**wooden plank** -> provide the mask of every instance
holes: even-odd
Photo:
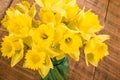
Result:
[[[7,34],[6,30],[0,25],[0,42],[1,42],[3,37]]]
[[[80,60],[77,62],[70,58],[69,59],[70,68],[69,73],[69,80],[92,80],[93,78],[94,71],[94,67],[90,65],[88,66],[86,66],[85,59],[82,51],[81,53]]]
[[[2,19],[6,10],[9,6],[9,4],[10,4],[12,0],[0,0],[0,21]]]
[[[23,68],[19,70],[17,67],[11,68],[9,64],[7,63],[10,61],[1,60],[0,58],[0,80],[33,80],[34,78],[35,77],[29,74],[31,73],[25,73],[25,70]],[[24,71],[23,72],[23,70],[24,70]]]
[[[83,8],[85,6],[86,0],[77,0],[77,2],[80,8]]]
[[[111,37],[112,38],[108,41],[107,42],[108,46],[109,44],[109,51],[110,55],[105,58],[103,59],[105,60],[101,61],[101,63],[96,70],[95,75],[95,79],[93,80],[119,80],[120,78],[120,62],[119,64],[120,60],[120,10],[119,12],[120,8],[120,0],[110,0],[109,6],[108,9],[107,16],[105,24],[105,28],[104,33],[106,33],[110,35]]]

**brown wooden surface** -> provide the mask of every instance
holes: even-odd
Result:
[[[5,13],[6,9],[9,7],[12,2],[12,0],[0,0],[0,21],[1,19]]]
[[[90,65],[91,66],[86,66],[84,59],[84,55],[82,53],[78,62],[76,62],[70,58],[69,57],[70,69],[69,76],[69,80],[120,80],[120,0],[79,0],[77,1],[80,7],[86,7],[86,10],[90,9],[88,8],[92,9],[92,11],[99,15],[99,17],[101,24],[105,26],[105,29],[100,33],[105,33],[110,35],[111,37],[111,39],[106,42],[109,46],[109,51],[110,55],[106,57],[99,63],[98,67],[94,67]],[[11,68],[9,64],[10,64],[10,60],[6,59],[8,58],[3,58],[0,54],[0,80],[40,80],[39,77],[38,73],[31,70],[25,69],[22,68],[22,65],[23,61],[22,61],[17,65],[13,68]],[[7,8],[11,6],[15,6],[13,5],[21,0],[0,0],[0,19],[2,19],[4,15]],[[6,34],[5,29],[0,26],[0,40],[1,42],[1,38]],[[32,2],[35,0],[28,0]],[[83,52],[81,49],[81,53]]]

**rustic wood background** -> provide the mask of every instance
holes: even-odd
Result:
[[[106,57],[99,63],[98,67],[94,67],[90,65],[91,66],[86,66],[84,59],[84,55],[82,53],[78,62],[73,61],[71,58],[69,58],[70,68],[69,80],[120,80],[120,0],[79,0],[77,1],[80,7],[84,7],[85,6],[87,11],[90,7],[97,15],[98,13],[101,24],[105,26],[105,29],[100,33],[105,33],[110,35],[111,37],[111,39],[106,42],[109,46],[109,51],[110,55]],[[0,55],[0,80],[40,80],[39,77],[38,73],[31,70],[25,69],[22,68],[22,61],[17,65],[13,68],[11,68],[9,64],[10,64],[10,60],[9,60],[5,58],[1,57],[1,52]],[[13,5],[21,0],[0,0],[0,20],[4,17],[5,13],[5,11],[11,6],[15,6]],[[1,40],[1,39],[6,33],[4,28],[3,28],[0,23],[0,42]],[[35,0],[30,0],[28,1],[32,2]]]

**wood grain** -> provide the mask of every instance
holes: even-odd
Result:
[[[80,60],[77,62],[70,58],[69,59],[70,67],[69,80],[92,80],[93,79],[94,71],[94,67],[90,65],[88,66],[86,66],[85,60],[83,52],[83,50],[81,50]]]
[[[120,78],[120,10],[119,12],[120,8],[120,0],[110,0],[108,10],[106,17],[105,26],[104,33],[108,34],[112,37],[111,38],[108,42],[107,40],[107,44],[109,45],[109,51],[110,55],[105,58],[104,59],[96,69],[95,75],[95,79],[93,80],[119,80]]]
[[[0,0],[0,21],[2,19],[4,15],[6,10],[10,5],[12,1],[13,0]]]

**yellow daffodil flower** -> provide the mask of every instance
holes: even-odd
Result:
[[[84,51],[86,59],[86,62],[88,66],[88,62],[95,66],[97,66],[99,61],[105,56],[108,55],[108,46],[104,43],[103,42],[108,39],[109,39],[109,36],[107,35],[99,35],[95,37],[94,37],[86,43],[86,45]]]
[[[23,53],[23,42],[19,39],[15,38],[17,37],[11,36],[5,36],[5,38],[3,38],[2,46],[1,51],[2,52],[2,56],[7,56],[9,58],[13,56],[17,53],[20,54],[18,53]]]
[[[13,43],[10,38],[11,37],[7,37],[3,38],[3,41],[1,45],[2,45],[1,52],[2,52],[2,56],[7,56],[8,58],[12,57],[15,53],[15,48]]]
[[[17,36],[24,37],[28,36],[29,32],[29,30],[30,30],[32,26],[31,27],[32,22],[32,18],[29,16],[25,14],[20,14],[22,15],[18,15],[8,20],[8,24],[9,24],[7,28],[7,29],[9,32],[10,33]]]
[[[95,32],[88,33],[84,33],[86,32],[80,30],[79,27],[80,24],[84,19],[85,16],[84,7],[79,13],[74,16],[76,17],[74,17],[69,21],[67,27],[68,25],[68,29],[69,28],[72,30],[79,31],[81,35],[81,36],[83,39],[88,41],[90,38],[95,36]],[[81,26],[81,27],[85,28],[82,26]],[[86,24],[87,24],[87,23],[86,22]]]
[[[81,32],[84,33],[88,34],[92,34],[101,30],[102,29],[104,28],[100,25],[99,19],[98,21],[98,16],[93,13],[89,10],[90,11],[85,12],[84,15],[83,19],[81,20],[78,27]]]
[[[36,46],[37,44],[36,48],[38,45],[39,49],[42,49],[40,50],[47,48],[45,47],[49,47],[52,43],[52,42],[54,39],[54,25],[52,24],[43,24],[39,26],[39,27],[34,30],[33,30],[32,34],[32,38],[35,44]]]
[[[8,8],[7,12],[6,10],[6,15],[5,16],[1,22],[2,24],[5,28],[9,26],[9,24],[8,24],[11,18],[12,19],[16,20],[16,17],[15,16],[23,14],[25,14],[30,15],[28,16],[27,17],[29,18],[29,21],[31,20],[29,17],[30,16],[32,17],[34,17],[36,13],[36,11],[35,4],[33,4],[30,8],[30,3],[27,1],[22,1],[21,3],[14,5],[16,6],[12,8]],[[24,17],[23,20],[24,22],[24,20],[27,21],[28,19],[26,20]]]
[[[5,56],[9,57],[7,58],[12,58],[11,63],[12,68],[14,66],[23,58],[24,48],[23,41],[20,39],[16,37],[12,36],[5,36],[5,38],[3,38],[2,46],[1,50],[2,54],[2,56],[6,57]]]
[[[51,68],[53,68],[53,65],[49,56],[50,55],[46,55],[48,54],[42,51],[40,52],[36,50],[29,50],[26,54],[25,59],[26,59],[24,64],[23,67],[25,68],[29,68],[34,70],[38,70],[38,71],[42,78],[46,77],[46,76]]]
[[[39,52],[36,50],[30,50],[26,53],[25,60],[25,65],[24,63],[23,67],[33,69],[33,70],[37,70],[43,66],[45,62],[45,58],[46,54],[43,52]]]
[[[41,8],[39,14],[40,18],[43,23],[48,23],[52,22],[52,23],[56,24],[55,16],[53,12],[53,11],[50,10],[46,8]]]
[[[2,56],[7,56],[7,57],[12,59],[11,62],[11,67],[15,66],[23,57],[24,55],[24,48],[23,41],[17,37],[13,36],[5,36],[7,37],[3,38],[2,46],[1,50],[2,54]]]
[[[9,26],[8,21],[17,15],[18,15],[22,14],[17,10],[16,10],[13,8],[9,8],[6,12],[6,14],[2,21],[1,20],[2,25],[6,28]]]
[[[64,52],[71,56],[71,57],[77,61],[79,60],[79,56],[80,54],[79,48],[83,47],[82,46],[82,41],[79,35],[77,34],[72,33],[70,32],[66,32],[63,37],[63,38],[60,42],[60,49]]]

